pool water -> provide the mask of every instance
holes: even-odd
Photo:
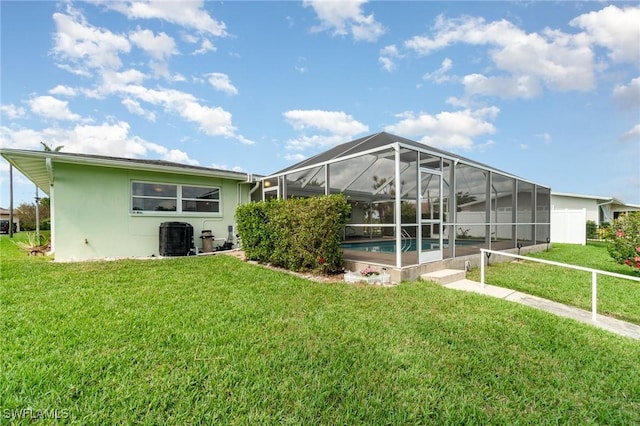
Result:
[[[368,252],[387,253],[396,253],[396,244],[395,240],[390,240],[386,241],[368,241],[360,242],[342,243],[340,248],[345,249]],[[422,251],[438,249],[439,247],[439,240],[434,239],[422,240]],[[403,247],[403,251],[417,251],[417,242],[414,238],[410,240],[406,240],[402,243],[407,245]],[[444,248],[448,247],[448,243],[444,243]]]

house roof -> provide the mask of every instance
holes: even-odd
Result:
[[[551,191],[552,198],[554,196],[571,198],[584,199],[596,201],[597,204],[609,204],[616,210],[640,210],[640,205],[628,204],[621,200],[615,197],[607,196],[599,196],[583,194],[567,193],[557,192]]]
[[[57,163],[79,164],[103,167],[144,170],[168,173],[194,175],[243,181],[254,182],[254,176],[248,173],[239,172],[189,165],[159,160],[133,159],[85,154],[49,151],[39,151],[8,149],[0,149],[0,155],[47,194],[53,179],[53,167]]]
[[[10,215],[10,211],[9,209],[1,208],[0,206],[0,215],[5,216],[6,216]],[[17,215],[14,209],[14,216],[18,216]]]
[[[516,177],[509,173],[488,165],[445,151],[405,138],[386,132],[380,132],[338,145],[328,150],[272,174],[271,176],[278,175],[300,169],[323,164],[335,160],[363,152],[392,146],[391,145],[396,143],[447,158],[457,160],[484,169],[496,171],[509,176]]]
[[[598,202],[605,202],[610,201],[615,199],[609,196],[600,196],[584,194],[567,193],[559,192],[552,191],[552,196],[556,196],[572,198],[588,199],[597,201]]]

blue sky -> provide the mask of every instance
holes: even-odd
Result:
[[[272,173],[340,143],[383,130],[474,159],[563,192],[619,197],[628,203],[640,204],[640,7],[638,2],[543,2],[259,1],[87,1],[1,1],[1,100],[0,147],[41,150],[41,141],[69,152],[164,160],[262,174]],[[33,201],[34,187],[23,176],[15,176],[15,204]],[[0,206],[8,207],[8,163],[0,161]]]

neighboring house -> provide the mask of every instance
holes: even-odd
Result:
[[[634,211],[640,211],[640,205],[628,204],[614,197],[607,197],[557,192],[551,191],[551,206],[552,210],[573,210],[586,209],[586,221],[594,221],[598,225],[605,223],[611,223],[617,218],[619,214]]]
[[[586,223],[591,220],[599,226],[605,223],[612,223],[620,214],[632,211],[640,211],[640,205],[631,205],[613,197],[606,197],[566,193],[551,192],[551,241],[560,243],[587,244]]]
[[[117,257],[143,257],[159,255],[159,236],[161,225],[167,222],[181,222],[192,226],[196,247],[202,247],[201,232],[209,229],[217,241],[228,239],[230,225],[235,229],[235,210],[238,205],[250,201],[251,195],[258,187],[252,174],[185,165],[162,161],[131,159],[57,152],[2,149],[0,154],[10,163],[50,197],[51,211],[51,247],[57,261],[67,261]]]
[[[0,233],[5,234],[9,233],[10,212],[8,209],[0,208]],[[15,233],[20,231],[20,219],[14,210],[13,218],[14,228]]]

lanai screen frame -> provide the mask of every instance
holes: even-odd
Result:
[[[388,144],[297,168],[291,168],[263,179],[263,199],[318,196],[341,192],[345,194],[353,206],[363,201],[367,193],[355,190],[354,185],[364,176],[375,176],[377,180],[369,196],[369,223],[352,222],[353,214],[345,229],[344,238],[347,242],[347,227],[367,229],[372,240],[375,232],[380,240],[395,241],[395,256],[383,256],[379,253],[357,253],[345,249],[345,259],[362,261],[400,268],[428,262],[419,260],[419,251],[415,254],[403,251],[407,244],[407,234],[420,242],[423,231],[420,218],[422,200],[418,194],[410,198],[412,182],[408,183],[406,178],[415,177],[416,188],[420,187],[421,170],[442,177],[439,209],[430,208],[432,216],[434,211],[440,222],[437,236],[442,243],[442,260],[478,253],[481,248],[504,250],[550,242],[550,188],[479,163],[438,150],[397,142]],[[393,175],[378,177],[371,170],[381,158],[387,162],[393,161]],[[331,173],[341,164],[349,165],[350,179]],[[385,206],[386,212],[392,207],[392,222],[383,223],[380,205]],[[406,212],[413,203],[415,208],[415,220],[411,223]],[[342,185],[334,187],[342,178]],[[406,161],[415,158],[415,164]],[[377,222],[370,222],[377,215]]]

